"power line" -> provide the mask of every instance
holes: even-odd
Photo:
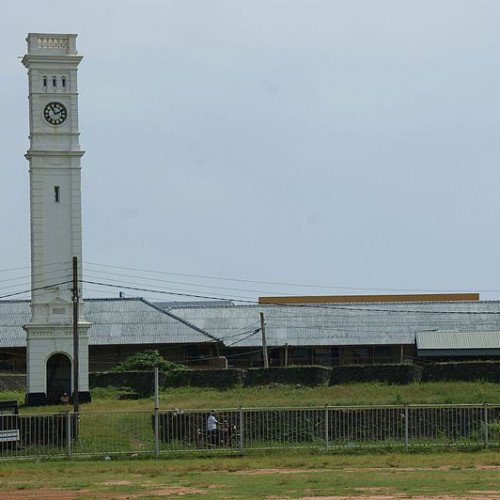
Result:
[[[227,335],[219,337],[220,338],[218,339],[223,341],[229,338],[235,337],[247,334],[249,330],[252,326],[254,326],[260,322],[256,322],[252,324],[245,327],[241,328],[234,333]],[[240,339],[238,342],[242,340],[244,339]],[[252,336],[254,332],[252,332]],[[261,328],[257,329],[260,330],[260,329]]]
[[[85,275],[87,278],[100,279],[105,279],[110,283],[130,285],[147,286],[147,283],[140,283],[129,281],[110,278],[106,276],[96,276],[88,273]],[[210,288],[214,288],[232,290],[239,290],[232,288],[216,287],[212,287],[208,285],[183,283],[192,287]],[[169,283],[174,283],[179,284],[179,282],[171,282],[164,280],[151,280],[154,281],[159,281]],[[178,291],[183,291],[190,292],[190,290],[186,290],[182,288],[178,289],[172,289]],[[145,281],[148,280],[147,278],[135,277]],[[247,290],[238,289],[244,292]],[[196,289],[195,292],[199,292]]]
[[[215,280],[268,285],[283,286],[300,287],[320,289],[334,289],[358,291],[366,290],[369,291],[381,291],[404,292],[435,292],[450,293],[456,290],[436,289],[414,289],[408,288],[398,289],[394,288],[360,287],[352,287],[333,285],[322,285],[302,283],[295,283],[249,280],[251,279],[226,278],[218,276],[192,274],[150,270],[144,269],[89,262],[83,262],[86,264],[102,267],[155,274],[190,277]],[[484,292],[500,292],[500,290],[481,290]]]
[[[67,269],[62,269],[60,270],[45,272],[43,276],[46,279],[52,276],[60,276],[65,273],[69,278],[71,273],[65,271]],[[19,283],[15,284],[15,283],[8,285],[0,286],[0,290],[6,290],[14,288],[23,287],[29,286],[32,283],[28,282]],[[22,277],[18,277],[1,280],[0,279],[0,283],[3,283],[17,280],[30,278],[30,276],[24,276]]]
[[[56,265],[65,264],[69,266],[70,262],[68,261],[62,261],[58,262],[42,264],[38,264],[37,262],[37,267],[47,267]],[[10,272],[15,271],[22,270],[31,269],[31,266],[26,266],[22,267],[6,269],[0,269],[0,273]]]
[[[234,342],[230,344],[227,344],[225,347],[229,348],[238,343],[242,342],[248,338],[251,337],[259,332],[260,332],[260,328],[258,328],[256,329],[248,335],[242,338],[237,340]]]
[[[281,308],[283,314],[283,308],[292,308],[296,309],[303,308],[315,308],[369,313],[372,312],[383,313],[406,314],[452,315],[456,314],[463,315],[499,315],[500,311],[461,311],[427,310],[413,309],[409,310],[395,309],[383,309],[378,307],[368,306],[363,307],[357,306],[350,306],[334,304],[259,304],[255,301],[238,299],[233,297],[226,297],[202,295],[161,290],[146,288],[123,286],[91,281],[82,280],[82,283],[86,283],[115,288],[121,288],[145,292],[205,299],[214,300],[231,300],[235,302],[240,302],[263,307]]]
[[[0,295],[0,299],[3,299],[9,297],[23,294],[41,290],[47,289],[66,284],[71,283],[73,282],[71,281],[64,281],[66,282],[53,283],[55,284],[48,285],[41,287],[31,289],[20,292],[17,292],[1,296]]]
[[[283,314],[285,308],[291,308],[295,309],[304,308],[314,308],[369,313],[416,314],[441,315],[499,315],[500,311],[457,311],[427,310],[415,309],[407,310],[382,308],[370,306],[361,307],[359,306],[350,306],[334,304],[266,304],[267,307],[280,307]],[[233,297],[225,297],[204,295],[198,294],[177,292],[165,290],[137,287],[84,280],[79,282],[113,288],[118,288],[165,295],[179,296],[212,300],[231,300],[235,302],[240,302],[263,307],[263,304],[257,304],[257,302]],[[37,289],[32,289],[0,296],[0,299],[23,294]],[[69,283],[71,281],[66,281],[52,286],[56,286]],[[50,288],[50,286],[40,287],[40,289]]]
[[[156,278],[147,277],[120,273],[116,273],[108,271],[100,271],[95,269],[88,269],[87,267],[86,277],[96,278],[95,276],[87,274],[90,272],[100,272],[102,276],[103,272],[107,275],[111,275],[116,276],[132,278],[163,283],[182,285],[193,287],[210,288],[210,289],[225,290],[244,292],[261,294],[264,293],[273,293],[271,292],[265,292],[261,290],[248,289],[244,288],[226,287],[219,286],[210,284],[206,284],[189,282],[167,280]]]
[[[121,285],[117,285],[91,281],[85,280],[80,281],[84,283],[97,285],[114,288],[119,288],[137,291],[143,291],[151,293],[155,293],[169,295],[190,297],[195,298],[199,298],[213,300],[231,300],[239,302],[246,302],[254,304],[256,303],[255,301],[243,300],[227,297],[220,297],[203,295],[184,293],[161,290],[145,288],[133,287]]]

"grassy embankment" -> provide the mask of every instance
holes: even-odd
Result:
[[[392,385],[373,383],[310,388],[290,386],[252,387],[242,387],[226,390],[203,388],[174,388],[162,390],[160,397],[160,408],[166,410],[174,408],[190,409],[201,408],[234,408],[241,407],[299,406],[350,405],[435,403],[446,404],[481,403],[500,403],[500,384],[484,382],[437,382],[403,385]],[[121,410],[152,410],[153,398],[147,397],[137,400],[117,400],[118,395],[125,391],[117,389],[99,389],[92,390],[93,402],[80,407],[82,412]],[[56,406],[41,408],[22,408],[22,412],[38,413],[44,411],[55,412],[67,407]],[[0,393],[1,399],[16,399],[21,403],[24,398],[24,393],[18,392]]]

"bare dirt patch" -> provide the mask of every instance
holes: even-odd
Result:
[[[459,496],[441,495],[428,497],[430,496],[421,497],[403,494],[395,494],[393,495],[370,495],[348,496],[317,496],[299,497],[303,500],[358,500],[361,498],[364,500],[387,500],[411,498],[413,500],[463,500],[493,498],[497,498],[495,497],[485,496],[481,494],[475,495]]]
[[[455,466],[438,466],[434,467],[362,467],[360,468],[346,467],[342,469],[345,472],[349,472],[394,471],[405,472],[428,471],[442,471],[455,470],[458,468]],[[481,466],[462,466],[458,469],[465,470],[500,470],[500,466],[496,465],[485,465]],[[329,470],[335,470],[334,468]]]
[[[103,492],[91,492],[87,490],[77,490],[73,491],[53,489],[38,489],[28,490],[0,491],[0,498],[3,500],[33,499],[42,500],[74,500],[86,494],[95,499],[107,499],[112,498],[116,500],[135,499],[146,497],[165,497],[181,496],[199,494],[204,494],[205,490],[189,487],[181,487],[173,486],[137,493],[128,493],[130,494]],[[130,484],[130,482],[124,481],[111,481],[103,484],[112,486],[115,485]],[[211,487],[217,487],[216,484]]]
[[[417,472],[440,471],[454,470],[457,466],[437,466],[435,467],[352,467],[318,468],[314,469],[304,468],[273,468],[245,469],[230,471],[237,474],[250,475],[293,474],[323,472],[333,472],[338,471],[355,473],[362,472],[369,472],[388,471],[396,473]],[[460,467],[460,469],[467,470],[500,470],[500,465],[484,465],[482,466]]]
[[[73,491],[54,489],[43,489],[37,488],[32,490],[0,491],[0,497],[3,499],[28,499],[35,498],[41,500],[49,500],[53,499],[58,500],[72,500],[81,496],[85,491],[81,490]]]
[[[132,484],[132,482],[127,480],[115,480],[111,481],[108,481],[101,483],[102,485],[109,486],[117,486],[128,485]]]
[[[235,472],[238,474],[251,475],[261,475],[284,474],[293,474],[317,472],[325,472],[331,469],[304,469],[282,468],[265,468],[263,469],[243,469]]]
[[[477,490],[472,490],[467,492],[473,495],[482,495],[487,497],[500,498],[500,491],[496,490],[483,490],[485,491]]]
[[[205,491],[201,489],[190,487],[175,487],[165,487],[157,490],[151,491],[146,492],[148,493],[142,493],[133,495],[129,495],[128,498],[139,498],[143,496],[156,496],[161,497],[180,496],[198,494],[204,494]]]
[[[353,489],[362,493],[383,494],[388,494],[391,493],[392,495],[394,490],[392,488],[384,487],[359,487]]]

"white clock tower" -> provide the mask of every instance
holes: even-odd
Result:
[[[78,258],[78,276],[81,276],[82,244],[81,203],[81,158],[84,153],[79,146],[77,69],[82,57],[76,52],[76,34],[50,34],[30,33],[27,38],[28,50],[21,63],[28,69],[30,146],[25,156],[29,162],[31,221],[31,271],[32,291],[30,323],[24,326],[27,336],[27,405],[41,405],[57,401],[64,392],[74,395],[73,322],[73,296],[72,267],[73,257]],[[89,401],[88,374],[88,329],[91,325],[80,316],[78,320],[78,393],[80,402]]]

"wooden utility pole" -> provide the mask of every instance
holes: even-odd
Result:
[[[78,272],[78,264],[77,257],[73,256],[73,287],[72,291],[73,309],[73,390],[73,405],[75,414],[79,412],[79,343],[78,330],[79,308]]]
[[[269,366],[268,357],[267,346],[266,337],[265,326],[264,313],[260,311],[260,318],[261,330],[262,338],[263,360],[263,364],[264,368],[268,368]]]

